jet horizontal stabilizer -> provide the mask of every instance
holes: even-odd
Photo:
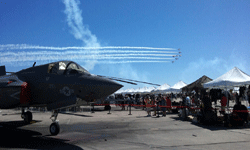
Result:
[[[133,82],[134,82],[147,84],[152,85],[160,86],[161,85],[157,84],[141,81],[128,79],[114,77],[110,77],[98,75],[98,76],[103,77],[105,77],[109,79],[119,81],[128,83],[136,85],[138,84],[134,83]],[[131,81],[132,81],[132,82],[128,82]],[[127,80],[129,81],[126,81]]]

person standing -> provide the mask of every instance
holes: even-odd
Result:
[[[146,109],[146,105],[145,101],[146,97],[143,97],[142,101],[143,109],[143,111],[145,107]]]
[[[159,117],[159,113],[161,101],[161,94],[159,94],[156,101],[157,106],[157,110],[158,116],[156,117]]]
[[[172,105],[171,101],[168,95],[166,98],[167,109],[170,113],[172,111],[172,107],[171,109]]]
[[[148,113],[147,117],[150,117],[151,115],[151,100],[149,96],[146,96],[145,100],[147,115]]]
[[[235,96],[236,104],[239,104],[239,96],[237,92],[236,91]]]
[[[166,117],[166,101],[163,96],[159,97],[161,98],[161,104],[160,102],[162,113],[163,115],[161,116]]]
[[[224,114],[225,110],[225,108],[227,104],[227,99],[225,95],[223,94],[222,93],[221,104],[221,110]]]
[[[153,116],[156,116],[156,98],[154,97],[152,97],[151,102],[153,109],[154,112]]]
[[[190,99],[189,95],[187,95],[186,100],[186,106],[190,107]]]

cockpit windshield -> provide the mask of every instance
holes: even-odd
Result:
[[[90,74],[88,71],[79,65],[73,62],[69,65],[70,69],[73,69],[79,71],[81,73],[82,73]]]
[[[66,69],[66,65],[65,62],[59,62],[59,70],[65,70]]]
[[[48,72],[51,73],[63,74],[70,70],[69,74],[70,72],[70,74],[73,73],[71,74],[75,73],[73,74],[77,73],[81,73],[90,74],[88,71],[76,63],[71,61],[62,61],[60,62],[49,64],[49,67]]]

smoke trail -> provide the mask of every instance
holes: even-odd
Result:
[[[168,63],[172,61],[98,61],[98,64],[117,64],[132,63]]]
[[[81,15],[81,11],[78,6],[80,3],[80,1],[78,0],[64,0],[63,2],[65,5],[65,9],[64,13],[65,13],[67,17],[67,21],[68,25],[71,29],[71,33],[73,34],[75,38],[80,40],[86,45],[84,46],[90,47],[94,46],[95,47],[100,47],[100,45],[98,41],[96,36],[93,34],[91,32],[83,23],[83,19]]]
[[[175,51],[178,49],[170,48],[164,48],[146,47],[139,47],[121,46],[115,46],[99,47],[101,46],[95,47],[56,47],[42,46],[38,46],[22,44],[9,44],[5,45],[0,45],[0,50],[11,50],[30,49],[34,49],[51,50],[91,50],[112,49],[131,49],[152,50],[164,50],[171,51]]]
[[[27,57],[23,56],[7,57],[0,57],[1,58],[0,62],[2,63],[7,62],[11,62],[28,61],[37,61],[54,60],[65,60],[69,59],[80,60],[78,59],[89,61],[94,59],[95,60],[100,60],[104,59],[109,60],[119,60],[126,59],[124,60],[131,59],[136,60],[140,59],[151,60],[166,60],[175,59],[173,58],[152,57],[132,57],[126,56],[128,57],[110,56],[101,56],[95,57],[90,55],[90,56],[73,55],[65,56],[58,55],[52,56],[42,56],[36,55],[38,56]]]
[[[80,3],[80,1],[78,0],[64,0],[63,2],[65,5],[65,9],[64,13],[65,13],[67,17],[67,21],[68,25],[71,29],[71,33],[73,34],[75,38],[81,40],[86,47],[99,47],[101,46],[97,39],[97,37],[93,34],[91,32],[88,28],[88,27],[83,24],[83,19],[81,15],[81,11],[78,6]],[[89,61],[84,65],[87,69],[92,70],[94,67],[96,62],[98,61],[94,60],[91,60],[93,61]]]
[[[163,61],[147,60],[126,60],[124,61],[98,61],[97,64],[124,64],[139,63],[169,63],[173,61]],[[23,61],[17,63],[15,62],[5,62],[6,64],[4,65],[9,64],[15,66],[15,67],[20,66],[32,66],[34,62],[34,60],[29,60],[31,61],[25,61],[21,62]],[[86,61],[78,60],[77,63],[86,63]],[[45,63],[49,63],[46,61],[40,61],[38,62],[43,64]],[[50,61],[53,62],[58,61],[56,60],[52,60],[54,61]],[[0,61],[1,63],[1,59]],[[137,79],[139,79],[138,77]]]
[[[164,55],[162,56],[169,54],[174,55],[178,55],[179,57],[179,53],[174,52],[170,52],[154,51],[129,51],[131,50],[125,51],[118,51],[118,52],[111,50],[93,51],[85,51],[81,50],[79,51],[66,51],[62,52],[50,51],[29,51],[13,52],[7,51],[1,52],[1,56],[5,56],[26,55],[42,55],[46,56],[51,55],[68,55],[72,54],[87,55],[92,55],[103,54],[101,55],[108,54],[117,54],[117,55],[121,53],[126,54],[128,53],[132,55],[136,54],[141,55]]]
[[[151,53],[133,52],[134,51],[130,52],[124,51],[124,53],[123,54],[117,53],[115,53],[112,51],[101,52],[97,51],[99,52],[96,54],[90,53],[83,51],[73,51],[59,52],[41,51],[37,51],[33,52],[3,52],[2,51],[1,56],[26,56],[31,55],[29,56],[40,55],[45,55],[46,53],[46,56],[50,55],[69,55],[73,54],[84,55],[103,56],[137,56],[156,56],[167,57],[180,56],[176,54],[161,54],[163,53],[158,54],[155,52],[154,51],[152,55]]]

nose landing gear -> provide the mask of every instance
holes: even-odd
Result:
[[[30,111],[24,112],[24,108],[22,108],[22,111],[21,118],[23,118],[25,123],[30,123],[31,122],[33,117],[32,118],[32,113]]]
[[[60,131],[60,129],[59,122],[56,120],[58,115],[58,111],[56,110],[55,109],[52,113],[52,116],[50,118],[52,121],[53,122],[50,126],[50,131],[51,135],[57,135]]]

